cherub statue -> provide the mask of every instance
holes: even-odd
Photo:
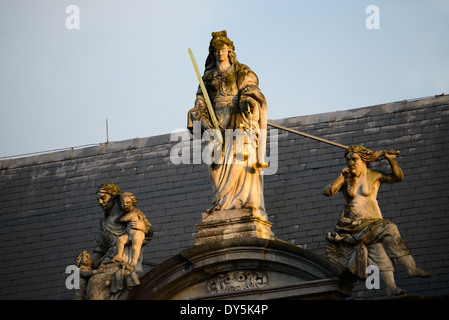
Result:
[[[145,222],[146,218],[145,215],[139,209],[135,208],[138,202],[134,194],[129,192],[124,192],[121,196],[121,206],[123,210],[126,214],[118,220],[123,223],[127,223],[127,232],[119,237],[117,243],[117,254],[114,258],[115,261],[123,261],[123,254],[125,245],[130,241],[131,245],[130,255],[128,263],[132,266],[135,266],[138,262],[139,257],[141,252],[142,245],[145,238],[145,232],[142,230],[134,228],[132,222],[141,220]]]
[[[94,275],[101,272],[97,270],[92,270],[91,268],[93,261],[91,253],[88,251],[82,251],[76,259],[76,265],[79,269],[80,278],[79,281],[79,288],[76,293],[75,300],[85,300],[86,289],[89,278]]]

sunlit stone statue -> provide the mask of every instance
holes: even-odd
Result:
[[[397,152],[392,150],[382,151],[373,151],[362,146],[358,145],[349,147],[345,153],[345,157],[347,165],[340,173],[335,181],[324,188],[324,195],[331,197],[340,191],[345,198],[346,204],[338,219],[335,232],[330,232],[327,237],[328,243],[326,250],[330,260],[348,269],[354,274],[362,279],[366,278],[366,267],[373,264],[379,267],[381,276],[386,284],[388,295],[398,295],[405,294],[405,291],[396,286],[393,273],[394,269],[392,261],[404,266],[411,277],[419,276],[426,277],[431,276],[416,266],[410,250],[405,244],[395,224],[383,218],[377,200],[377,195],[381,184],[398,182],[403,180],[404,174],[397,161],[396,156]],[[369,163],[377,160],[382,156],[386,158],[391,166],[392,172],[388,174],[384,172],[369,169]]]
[[[93,261],[92,256],[90,252],[85,250],[79,254],[76,260],[76,265],[79,271],[79,287],[76,293],[75,300],[85,300],[87,284],[90,278],[94,275],[100,272],[96,270],[92,270],[92,265]]]
[[[263,163],[263,158],[266,140],[267,118],[267,107],[266,100],[259,88],[258,77],[249,67],[237,61],[234,44],[227,36],[226,31],[212,33],[209,49],[209,54],[206,61],[204,74],[202,78],[206,87],[217,119],[224,138],[223,143],[217,150],[221,153],[216,161],[209,166],[214,197],[212,205],[208,212],[246,208],[252,209],[255,215],[266,216],[263,192],[263,174],[254,166],[255,162]],[[201,87],[199,87],[196,97],[195,106],[188,112],[188,129],[193,131],[195,121],[200,121],[203,132],[214,128],[211,119]],[[240,154],[236,145],[236,139],[232,139],[230,135],[239,133],[247,136],[242,151],[243,157],[237,158]]]
[[[214,139],[213,160],[208,165],[213,194],[212,206],[202,216],[202,224],[197,226],[200,231],[196,235],[196,244],[236,237],[251,237],[268,238],[272,236],[271,225],[268,221],[264,202],[262,169],[268,166],[264,161],[267,132],[267,102],[259,87],[259,79],[250,68],[237,60],[233,42],[228,37],[226,31],[213,32],[209,47],[209,54],[206,60],[204,75],[201,77],[197,70],[200,83],[194,106],[188,113],[188,129],[195,135],[195,126],[200,126],[203,136],[218,129],[223,139]],[[201,81],[208,94],[202,92]],[[210,99],[209,107],[207,97]],[[210,138],[215,134],[209,134]],[[191,55],[195,66],[193,55]]]
[[[119,222],[126,223],[127,227],[127,232],[119,237],[117,244],[117,254],[113,260],[120,262],[124,262],[124,248],[130,241],[130,248],[129,257],[127,262],[133,267],[137,266],[138,261],[141,256],[141,250],[145,237],[144,228],[137,228],[130,222],[139,221],[145,223],[147,220],[143,212],[136,208],[135,207],[138,202],[134,194],[126,192],[121,195],[121,207],[126,214],[119,219]]]
[[[139,278],[143,275],[142,268],[142,257],[143,246],[151,241],[153,233],[152,226],[143,213],[134,207],[137,203],[137,199],[131,193],[123,193],[118,186],[110,183],[102,184],[97,193],[99,203],[104,212],[104,216],[101,220],[97,236],[97,242],[92,255],[93,262],[89,269],[90,263],[86,264],[84,274],[89,278],[86,286],[84,299],[93,300],[107,300],[119,298],[126,290],[140,284]],[[89,260],[88,254],[84,258]]]

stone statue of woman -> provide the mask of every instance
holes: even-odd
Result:
[[[409,249],[405,244],[395,224],[383,218],[377,200],[377,195],[381,184],[398,182],[403,180],[404,174],[397,161],[396,156],[397,152],[389,150],[385,151],[373,151],[362,146],[358,145],[349,147],[345,153],[345,157],[347,165],[341,172],[333,183],[325,186],[323,194],[330,197],[341,191],[345,198],[346,203],[337,222],[336,231],[328,234],[327,239],[329,243],[326,249],[329,259],[346,268],[361,279],[366,278],[366,266],[373,264],[379,267],[381,276],[386,284],[388,295],[402,295],[406,292],[396,286],[393,273],[394,269],[392,258],[397,264],[404,265],[410,277],[429,277],[428,273],[417,267]],[[392,173],[388,174],[383,172],[369,169],[368,164],[379,159],[382,155],[387,159],[392,169]]]
[[[111,300],[119,298],[126,290],[131,288],[140,284],[139,278],[143,275],[142,266],[142,247],[138,254],[137,263],[134,262],[132,256],[133,250],[132,243],[123,243],[120,259],[116,259],[118,251],[118,247],[123,236],[127,234],[127,229],[131,228],[143,232],[145,236],[143,241],[143,245],[147,244],[151,241],[153,234],[153,228],[150,222],[144,217],[137,221],[130,221],[128,225],[120,220],[127,213],[122,210],[121,200],[122,192],[117,185],[110,183],[106,183],[101,185],[97,193],[99,204],[104,212],[104,217],[101,219],[97,235],[97,242],[92,254],[93,262],[92,266],[95,273],[88,281],[86,291],[86,299],[93,300]]]
[[[249,67],[237,61],[234,44],[227,36],[227,31],[212,32],[212,40],[210,41],[209,52],[205,65],[205,71],[202,78],[209,95],[215,115],[219,122],[221,130],[224,134],[223,145],[217,150],[222,153],[218,155],[219,161],[215,161],[209,165],[209,169],[213,192],[213,203],[208,212],[246,208],[252,209],[254,215],[266,217],[263,192],[263,177],[254,165],[254,157],[258,157],[256,161],[262,164],[265,148],[267,121],[267,109],[266,100],[259,88],[258,77]],[[199,87],[196,96],[195,106],[188,113],[188,128],[192,133],[195,121],[199,121],[203,132],[213,127],[201,87]],[[238,158],[236,154],[235,139],[231,139],[230,135],[236,132],[248,133],[243,153],[250,157]]]

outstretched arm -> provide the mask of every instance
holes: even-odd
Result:
[[[338,192],[345,181],[349,176],[350,175],[349,170],[350,169],[346,167],[342,169],[340,174],[337,178],[332,184],[328,184],[324,189],[323,191],[323,195],[330,197],[334,195]]]
[[[380,182],[385,183],[390,183],[399,182],[403,180],[404,178],[404,174],[397,161],[395,153],[389,153],[387,150],[384,154],[385,157],[389,162],[392,169],[392,173],[391,174],[387,174],[383,173],[380,179]]]

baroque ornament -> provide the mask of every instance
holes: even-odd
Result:
[[[245,290],[261,288],[267,286],[268,282],[268,278],[266,274],[262,272],[257,271],[257,272],[246,270],[240,271],[232,271],[218,275],[218,276],[208,281],[207,286],[208,293],[215,294],[227,293],[229,292]]]

